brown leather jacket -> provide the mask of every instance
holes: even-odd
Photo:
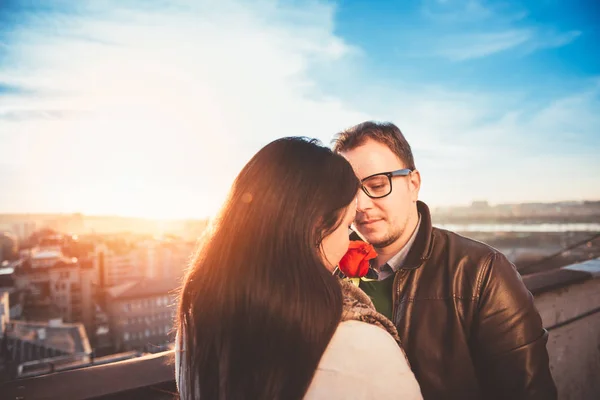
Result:
[[[418,201],[418,210],[421,215],[421,224],[415,241],[404,264],[394,277],[393,305],[393,320],[425,399],[529,399],[552,400],[557,398],[556,388],[549,368],[549,359],[546,347],[548,334],[534,305],[532,296],[523,283],[514,266],[498,251],[484,244],[445,230],[432,227],[429,209],[424,203]]]

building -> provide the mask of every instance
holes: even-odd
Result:
[[[196,243],[178,240],[170,240],[148,240],[140,243],[137,250],[138,255],[137,258],[141,268],[145,271],[145,277],[153,279],[160,279],[173,280],[180,279],[184,274],[184,272],[188,265],[195,248]]]
[[[143,277],[145,271],[140,265],[137,253],[132,249],[127,248],[123,249],[109,247],[106,243],[102,243],[95,246],[93,254],[94,283],[102,287],[108,287],[117,285],[128,281],[137,280]]]
[[[6,261],[15,261],[18,257],[18,249],[19,251],[18,239],[15,235],[5,232],[0,232],[0,268],[2,263]]]
[[[128,282],[106,289],[106,307],[110,323],[110,330],[115,351],[141,350],[153,352],[163,349],[174,340],[172,330],[175,313],[175,296],[174,291],[179,284],[175,281],[145,278],[137,281]]]
[[[10,310],[9,295],[8,291],[4,291],[0,290],[0,338],[2,337],[6,329],[7,325],[10,320]]]
[[[2,338],[0,355],[2,375],[6,378],[18,378],[36,375],[46,372],[56,371],[79,364],[89,364],[91,357],[91,349],[83,324],[65,324],[59,321],[51,321],[46,323],[22,321],[8,321]]]
[[[5,265],[0,268],[0,298],[1,300],[6,293],[6,304],[8,304],[8,314],[5,314],[11,319],[18,319],[22,317],[23,309],[25,298],[25,291],[16,287],[16,275],[15,268],[20,264],[20,260],[9,263],[5,263]]]
[[[136,281],[144,278],[174,280],[182,277],[195,247],[195,243],[178,240],[167,240],[145,239],[138,242],[116,245],[110,245],[106,242],[95,245],[92,256],[95,274],[94,281],[98,286],[111,287],[129,281]]]
[[[34,221],[26,220],[24,221],[20,221],[13,224],[11,229],[18,238],[22,240],[29,238],[32,233],[36,230],[36,224]]]
[[[66,322],[82,322],[88,332],[92,332],[94,328],[94,304],[92,287],[93,269],[83,264],[79,263],[77,258],[66,258],[58,248],[36,248],[31,251],[30,257],[24,260],[16,271],[16,287],[27,292],[27,299],[24,312],[27,319],[34,320],[47,320],[57,316]]]

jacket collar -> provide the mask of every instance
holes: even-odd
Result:
[[[430,212],[428,207],[423,201],[417,201],[417,209],[421,218],[420,226],[415,241],[412,246],[402,267],[402,269],[415,269],[419,267],[430,258],[433,246],[432,225]]]

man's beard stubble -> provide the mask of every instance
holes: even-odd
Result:
[[[377,249],[383,249],[389,246],[395,242],[400,238],[401,234],[390,234],[383,240],[375,242],[371,242],[372,245]]]
[[[394,232],[390,232],[389,229],[386,235],[382,240],[374,241],[369,241],[367,240],[374,248],[379,249],[383,249],[389,246],[397,241],[402,235],[403,231],[399,230],[398,230]]]

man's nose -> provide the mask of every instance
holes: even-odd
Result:
[[[362,212],[371,209],[373,206],[373,201],[362,189],[358,191],[357,200],[357,211]]]

